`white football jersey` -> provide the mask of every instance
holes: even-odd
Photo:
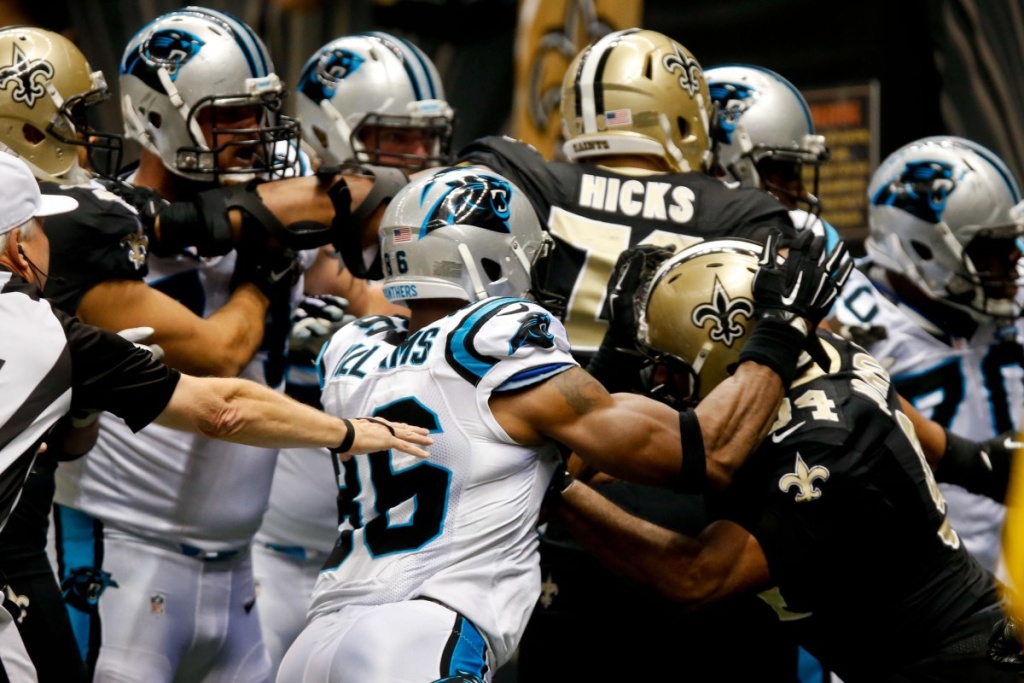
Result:
[[[497,422],[488,404],[493,393],[531,386],[575,366],[563,325],[538,305],[516,298],[491,298],[470,305],[409,335],[403,318],[366,317],[339,330],[326,348],[321,363],[324,380],[322,400],[327,412],[337,415],[375,415],[429,427],[434,441],[427,460],[394,451],[358,456],[340,465],[339,485],[348,499],[339,540],[314,589],[310,618],[354,604],[381,604],[423,597],[436,600],[461,613],[486,635],[499,667],[518,644],[541,589],[536,525],[541,502],[558,460],[554,447],[528,447],[515,443]]]
[[[982,324],[970,339],[957,338],[945,339],[929,333],[916,313],[890,301],[865,277],[861,276],[848,282],[834,311],[837,321],[888,370],[901,396],[911,402],[919,412],[958,435],[977,441],[989,439],[1009,429],[1021,427],[1024,408],[1024,375],[1021,325],[999,328],[992,323]],[[940,484],[948,505],[948,517],[969,550],[988,569],[996,571],[1001,545],[1001,532],[1006,508],[988,497],[972,494],[958,486]]]
[[[251,540],[266,509],[278,451],[210,439],[153,424],[134,435],[120,420],[103,415],[98,442],[86,457],[61,464],[56,473],[58,503],[86,512],[108,525],[173,547],[186,546],[204,553],[244,548]],[[199,315],[207,316],[228,302],[236,256],[233,252],[221,257],[203,259],[187,255],[149,258],[148,283],[173,297]],[[268,326],[264,344],[239,376],[278,388],[283,386],[286,340],[291,321],[289,316]]]

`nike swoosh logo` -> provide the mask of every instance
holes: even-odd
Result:
[[[529,310],[528,306],[522,303],[517,303],[515,308],[510,307],[503,308],[500,312],[496,314],[497,316],[512,315],[519,313],[524,312]]]
[[[803,273],[800,273],[797,278],[797,280],[791,292],[791,296],[783,296],[781,299],[782,303],[787,306],[791,305],[795,300],[800,287],[802,281]]]
[[[783,431],[772,434],[772,441],[777,444],[782,441],[806,423],[806,421],[802,421]]]
[[[1004,440],[1003,445],[1007,450],[1015,450],[1020,448],[1024,448],[1024,443],[1017,441],[1010,437],[1008,437]]]
[[[269,278],[272,283],[277,283],[287,275],[288,275],[291,269],[286,269],[286,270],[279,272],[281,273],[273,272],[269,273]]]

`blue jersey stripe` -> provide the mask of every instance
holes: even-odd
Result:
[[[521,300],[516,298],[504,297],[485,303],[463,319],[459,325],[449,334],[446,350],[446,357],[454,369],[464,378],[477,386],[486,373],[497,363],[499,359],[481,356],[472,346],[472,340],[479,326],[506,305]]]

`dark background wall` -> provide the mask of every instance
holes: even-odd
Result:
[[[756,63],[778,71],[803,89],[879,81],[881,96],[880,159],[906,142],[926,135],[952,133],[970,137],[1000,153],[1020,176],[1024,170],[1024,89],[1020,84],[1024,69],[1024,11],[1021,0],[862,0],[856,3],[832,3],[827,10],[815,0],[647,0],[642,4],[643,25],[671,35],[689,48],[705,66],[736,61]],[[204,5],[230,11],[251,25],[267,40],[280,74],[293,85],[304,60],[318,47],[338,35],[370,28],[387,29],[414,40],[431,54],[442,73],[450,99],[460,116],[457,144],[482,134],[504,132],[512,99],[512,54],[517,2],[510,0],[209,0]],[[129,37],[154,16],[189,4],[167,0],[51,0],[44,3],[15,0],[0,0],[0,24],[21,21],[65,32],[78,42],[95,67],[103,69],[115,90],[118,58]],[[120,127],[114,104],[107,111],[112,126]],[[572,0],[581,5],[593,5],[591,0]]]

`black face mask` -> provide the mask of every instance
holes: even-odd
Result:
[[[697,402],[695,398],[699,393],[699,379],[688,364],[666,355],[656,358],[641,371],[641,381],[649,396],[679,411],[694,407]]]

